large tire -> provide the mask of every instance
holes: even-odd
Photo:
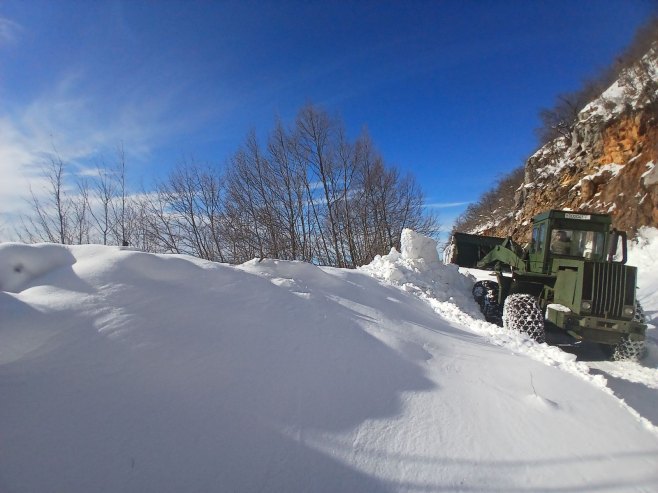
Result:
[[[472,292],[475,300],[478,304],[487,321],[498,325],[502,325],[502,311],[498,302],[499,284],[493,281],[486,280],[476,282],[473,287]]]
[[[510,330],[524,333],[528,335],[536,341],[540,343],[545,341],[544,317],[535,297],[528,294],[511,294],[506,299],[504,305],[502,318],[504,327]]]
[[[620,343],[613,347],[612,358],[615,361],[638,361],[644,356],[645,350],[645,341],[631,341],[625,336]],[[637,301],[633,321],[640,323],[646,323],[646,317],[643,309],[640,303]]]

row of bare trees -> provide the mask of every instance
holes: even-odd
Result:
[[[226,236],[231,242],[232,249],[247,256],[235,260],[264,256],[288,259],[296,259],[343,267],[353,267],[370,261],[375,255],[388,252],[392,246],[399,248],[400,232],[407,227],[428,234],[436,232],[436,220],[423,212],[423,195],[412,176],[400,176],[398,169],[385,166],[368,136],[364,134],[353,142],[348,139],[341,124],[326,113],[308,105],[300,111],[292,129],[285,129],[280,122],[276,124],[265,145],[260,146],[253,132],[248,136],[244,145],[233,157],[226,178],[226,222],[229,226]]]
[[[118,146],[117,151],[117,162],[110,167],[103,163],[96,166],[90,178],[88,172],[71,184],[69,167],[57,153],[53,154],[43,168],[42,178],[46,181],[41,194],[31,188],[29,201],[32,208],[32,214],[21,218],[21,227],[18,232],[19,239],[26,242],[44,241],[67,244],[80,244],[94,242],[106,244],[127,244],[127,238],[129,217],[130,213],[128,192],[126,186],[126,164],[123,146]]]
[[[78,180],[74,186],[67,181],[66,163],[55,156],[44,171],[47,179],[46,195],[32,194],[33,215],[24,219],[21,238],[26,241],[47,241],[71,244],[80,243],[127,244],[152,252],[188,253],[209,260],[238,263],[257,257],[308,261],[323,265],[354,267],[368,262],[378,254],[388,253],[391,247],[399,248],[401,229],[408,228],[430,235],[439,231],[436,218],[424,212],[422,192],[411,175],[402,176],[396,168],[385,165],[366,133],[351,142],[340,122],[315,106],[306,106],[299,113],[293,125],[287,128],[279,121],[263,143],[253,131],[223,169],[190,161],[182,162],[150,192],[127,194],[125,160],[122,147],[118,150],[116,163],[110,166],[99,166],[94,176]]]

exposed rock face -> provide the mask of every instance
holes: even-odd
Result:
[[[524,242],[529,238],[531,218],[538,213],[548,209],[570,209],[576,211],[602,212],[612,214],[614,227],[628,231],[632,236],[642,225],[658,226],[658,48],[654,48],[645,57],[641,66],[637,71],[626,74],[599,97],[581,111],[570,137],[560,137],[541,148],[526,161],[524,182],[516,194],[516,215],[511,215],[485,233],[500,236],[512,235],[517,241]]]

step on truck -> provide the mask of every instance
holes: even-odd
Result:
[[[475,282],[472,293],[487,320],[510,329],[524,332],[540,342],[544,342],[548,333],[551,339],[565,339],[574,344],[584,341],[599,343],[613,360],[639,359],[643,354],[646,328],[644,313],[636,298],[637,268],[627,265],[627,237],[625,232],[611,229],[611,217],[606,214],[551,210],[533,217],[531,243],[521,246],[511,239],[454,232],[448,250],[449,261],[463,267],[494,270],[497,281],[487,280]]]

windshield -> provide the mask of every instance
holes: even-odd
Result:
[[[552,231],[550,247],[551,252],[558,255],[563,255],[581,257],[592,259],[602,259],[605,239],[604,233],[599,232],[576,230],[561,229]]]

